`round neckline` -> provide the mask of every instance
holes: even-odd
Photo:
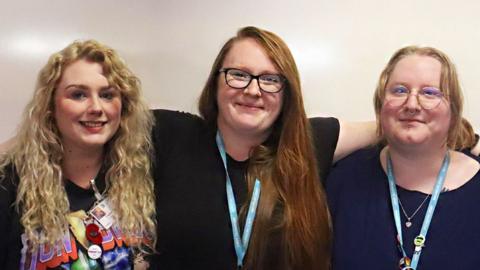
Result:
[[[454,189],[450,190],[442,190],[441,194],[444,195],[449,194],[453,194],[456,192],[468,187],[474,180],[477,175],[480,174],[480,170],[462,185]],[[416,193],[423,196],[431,195],[431,193],[428,193],[428,194],[418,190],[414,190],[405,188],[395,183],[395,185],[399,191],[410,193]],[[381,170],[383,175],[384,179],[388,178],[387,174],[382,165],[381,160],[381,156],[380,154],[382,149],[379,149],[377,157],[377,163]]]
[[[227,160],[227,164],[232,167],[237,168],[245,168],[247,166],[250,159],[248,157],[246,160],[240,161],[236,160],[233,158],[227,153],[226,154]]]
[[[65,185],[65,189],[76,194],[81,195],[86,195],[90,196],[90,195],[94,194],[94,192],[91,186],[84,188],[78,185],[69,179],[64,179]],[[106,188],[105,176],[105,172],[103,169],[103,165],[102,167],[95,178],[95,183],[100,193],[104,192]]]

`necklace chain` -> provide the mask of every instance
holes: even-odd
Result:
[[[404,215],[407,220],[405,223],[406,227],[408,228],[412,225],[411,221],[414,216],[415,216],[425,203],[430,196],[430,194],[428,194],[418,207],[416,209],[411,216],[408,216],[408,215],[405,210],[400,200],[400,198],[398,198],[399,204]]]

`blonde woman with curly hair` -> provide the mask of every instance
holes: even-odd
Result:
[[[35,269],[65,268],[72,269],[129,269],[146,265],[138,259],[150,251],[155,243],[156,231],[153,183],[150,173],[150,165],[152,116],[142,99],[139,80],[127,67],[115,51],[93,40],[81,42],[74,42],[59,52],[52,55],[46,65],[40,72],[34,96],[27,107],[13,147],[3,154],[0,162],[0,209],[2,216],[0,231],[4,234],[0,246],[0,268]]]

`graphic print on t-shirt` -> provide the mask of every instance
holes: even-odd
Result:
[[[68,214],[67,219],[70,226],[70,230],[66,231],[61,241],[53,247],[47,244],[42,244],[33,251],[29,250],[26,235],[22,234],[22,244],[20,270],[39,270],[55,268],[60,269],[69,269],[74,270],[78,269],[85,270],[95,270],[99,269],[124,270],[131,269],[132,262],[127,242],[122,234],[118,224],[114,224],[107,230],[101,228],[102,241],[100,245],[102,252],[101,257],[96,260],[90,258],[87,251],[92,244],[86,238],[86,228],[84,221],[88,215],[82,210]],[[132,241],[141,241],[143,235],[139,234],[134,237]]]

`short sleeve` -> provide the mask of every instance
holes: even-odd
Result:
[[[15,201],[18,178],[14,172],[14,168],[10,166],[5,169],[6,177],[0,181],[0,212],[2,217],[0,220],[0,231],[4,236],[0,242],[0,269],[11,269],[13,265],[17,266],[20,261],[20,249],[21,247],[19,222],[18,215],[15,211],[14,202]]]
[[[326,118],[322,117],[317,117],[313,118],[309,118],[312,130],[313,142],[317,160],[318,168],[322,182],[324,182],[329,172],[332,165],[333,161],[334,154],[338,140],[340,128],[340,125],[338,119],[331,117]]]

